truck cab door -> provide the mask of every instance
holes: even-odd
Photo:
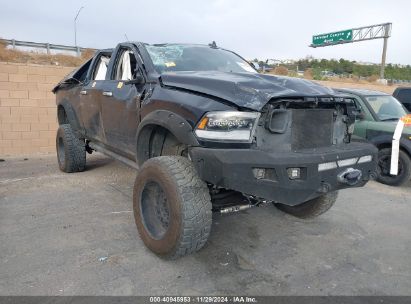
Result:
[[[131,47],[119,47],[110,65],[110,80],[106,81],[104,89],[101,93],[101,113],[103,126],[105,137],[105,144],[118,153],[130,158],[134,158],[136,149],[135,136],[140,119],[139,111],[140,107],[140,101],[144,87],[144,83],[137,83],[136,79],[143,79],[141,70],[137,62],[135,53]],[[134,80],[134,84],[130,82]]]
[[[362,138],[366,138],[366,133],[369,123],[370,119],[372,119],[371,113],[369,112],[367,107],[364,103],[360,97],[355,96],[354,98],[356,105],[357,108],[361,110],[361,117],[358,117],[355,122],[354,133],[354,135],[358,136]]]
[[[104,136],[102,126],[102,122],[100,114],[101,104],[101,95],[100,91],[104,87],[106,74],[109,61],[111,54],[109,53],[100,53],[95,58],[92,63],[90,71],[89,70],[88,80],[84,85],[80,91],[80,114],[83,125],[85,129],[86,138],[93,140],[103,142],[104,140]]]

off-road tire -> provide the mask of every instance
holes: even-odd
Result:
[[[398,175],[390,175],[387,171],[385,174],[382,172],[389,170],[390,166],[391,154],[391,148],[386,148],[379,150],[378,155],[377,177],[377,181],[384,184],[392,186],[400,186],[410,180],[411,176],[411,161],[409,156],[403,151],[399,150],[399,170]],[[389,164],[384,164],[389,167],[384,169],[382,162],[383,160],[388,161]]]
[[[337,199],[338,195],[338,191],[334,191],[321,196],[303,203],[295,206],[291,206],[278,203],[274,205],[282,211],[292,215],[296,217],[304,219],[313,218],[318,216],[324,213],[330,209],[334,204]]]
[[[159,256],[166,259],[175,259],[199,250],[205,245],[210,233],[212,221],[212,206],[208,188],[205,182],[200,179],[190,160],[180,156],[162,156],[148,159],[139,171],[135,181],[133,195],[133,207],[135,220],[139,234],[145,245],[152,251]],[[152,189],[162,189],[151,193]],[[167,213],[162,209],[168,209]],[[153,193],[162,193],[157,195]]]
[[[84,171],[86,163],[86,153],[85,144],[84,140],[77,138],[69,124],[61,124],[57,132],[56,141],[57,158],[60,170],[67,173],[77,172]]]

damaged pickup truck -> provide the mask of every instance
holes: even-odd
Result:
[[[57,98],[59,128],[56,139],[59,168],[65,172],[84,171],[86,164],[86,152],[99,151],[139,170],[134,185],[133,203],[135,220],[140,236],[148,248],[161,257],[176,258],[196,251],[203,247],[211,233],[212,211],[226,213],[242,210],[265,203],[271,203],[283,211],[301,218],[315,217],[327,211],[336,201],[338,190],[362,186],[375,177],[377,149],[369,143],[350,142],[357,112],[353,98],[306,80],[260,74],[239,55],[214,45],[130,43],[120,43],[114,50],[99,50],[92,59],[63,79],[53,90]]]

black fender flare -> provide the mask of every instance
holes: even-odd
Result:
[[[382,134],[368,139],[371,143],[378,147],[378,146],[387,144],[391,145],[392,144],[393,134]]]
[[[408,155],[411,159],[411,139],[401,138],[400,141],[400,149],[405,150],[403,151],[407,152]]]
[[[84,131],[80,124],[78,117],[68,100],[63,100],[57,104],[57,108],[59,108],[60,106],[63,107],[67,117],[67,119],[72,128],[74,132],[78,133],[80,135],[84,135]],[[58,109],[57,109],[57,113],[58,113]]]
[[[190,146],[200,146],[193,132],[193,129],[186,119],[177,114],[167,110],[155,110],[144,117],[140,123],[136,133],[136,160],[141,164],[146,158],[145,156],[149,155],[149,143],[151,132],[155,126],[160,126],[164,128],[174,135],[180,143]]]
[[[371,139],[369,141],[376,146],[386,145],[391,147],[392,143],[392,135],[384,134]],[[411,158],[411,140],[402,137],[400,140],[400,149],[404,150]]]

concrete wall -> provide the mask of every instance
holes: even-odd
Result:
[[[75,68],[71,67],[50,66],[40,65],[8,63],[0,62],[0,156],[28,154],[47,152],[55,152],[55,136],[58,125],[56,111],[55,96],[51,91],[54,86],[67,74]]]

